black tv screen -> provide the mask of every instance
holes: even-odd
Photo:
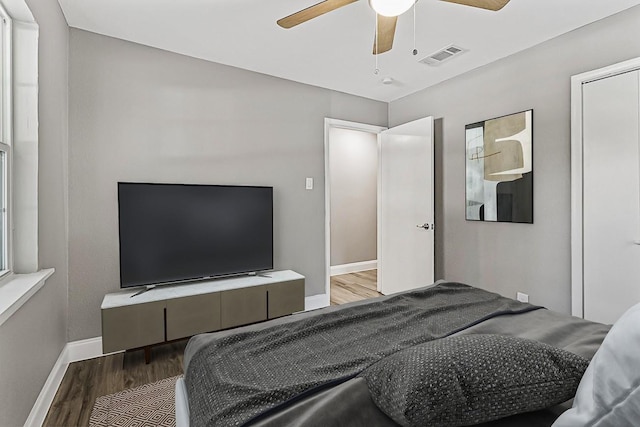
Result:
[[[162,284],[268,270],[273,268],[273,187],[131,183],[120,182],[118,186],[121,288],[127,287]]]

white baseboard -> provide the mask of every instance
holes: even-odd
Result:
[[[24,425],[26,427],[40,427],[43,423],[57,391],[61,383],[68,366],[67,358],[68,354],[67,343],[61,352],[48,377]]]
[[[369,270],[377,269],[377,260],[372,260],[370,261],[366,261],[347,264],[338,265],[330,267],[330,272],[331,276],[351,273]]]
[[[103,356],[102,349],[102,336],[93,338],[67,343],[61,352],[48,377],[25,423],[25,427],[41,427],[70,363]]]
[[[307,311],[326,307],[330,305],[330,296],[327,294],[321,294],[317,295],[310,296],[305,298],[305,311]]]
[[[103,356],[102,347],[102,336],[77,341],[69,342],[66,346],[68,351],[67,363],[75,362]]]

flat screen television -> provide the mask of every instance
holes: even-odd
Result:
[[[174,283],[263,271],[273,269],[273,187],[139,183],[119,182],[118,189],[120,256],[120,279],[122,288]]]

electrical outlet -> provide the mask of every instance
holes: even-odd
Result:
[[[521,302],[528,303],[529,301],[529,295],[524,293],[518,292],[517,293],[517,300]]]

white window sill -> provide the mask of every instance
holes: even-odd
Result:
[[[39,290],[42,288],[46,280],[55,272],[54,268],[40,270],[36,273],[24,274],[13,274],[5,281],[0,285],[0,326],[7,320],[23,305]]]

